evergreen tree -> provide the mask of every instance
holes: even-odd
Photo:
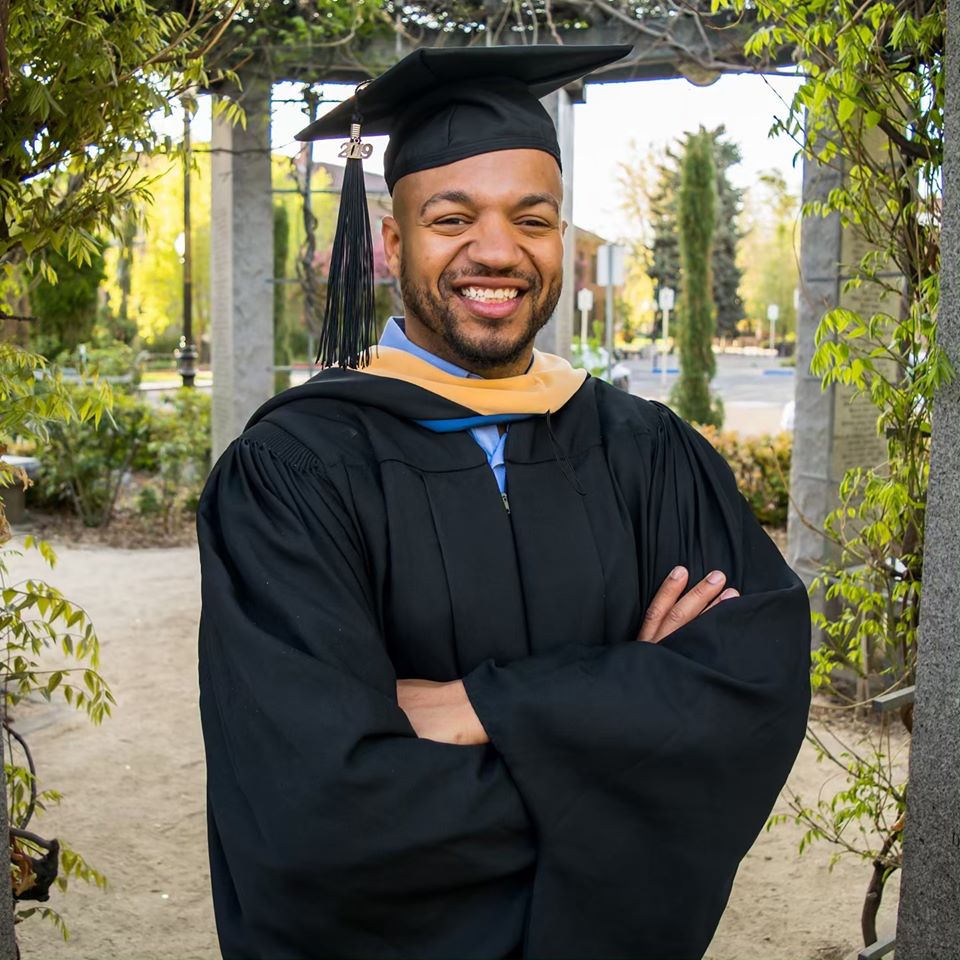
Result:
[[[649,250],[649,276],[653,282],[656,297],[665,286],[678,291],[680,278],[680,260],[677,230],[677,192],[679,184],[679,170],[680,158],[668,148],[662,161],[657,167],[656,185],[648,199],[652,233],[652,240]],[[662,330],[662,317],[657,307],[658,328]]]
[[[717,202],[717,215],[711,260],[713,297],[716,307],[716,326],[718,334],[725,336],[736,336],[738,323],[745,317],[744,303],[741,297],[742,271],[737,262],[737,250],[743,234],[739,227],[744,192],[734,187],[729,180],[727,170],[742,160],[739,145],[723,137],[724,127],[720,126],[710,133],[716,170]]]
[[[712,292],[717,311],[717,331],[722,335],[735,336],[738,322],[745,316],[740,290],[742,271],[737,262],[737,248],[743,235],[738,226],[743,200],[743,191],[731,185],[727,171],[741,160],[739,146],[724,137],[725,129],[722,125],[706,133],[711,143],[716,174],[717,214],[712,257]],[[681,277],[678,231],[678,198],[682,157],[668,148],[658,167],[656,185],[648,198],[653,239],[649,249],[650,265],[649,274],[657,290],[665,286],[680,291]]]
[[[699,133],[689,136],[682,164],[678,195],[679,247],[683,283],[681,289],[679,334],[678,338],[681,372],[670,401],[682,417],[693,422],[720,426],[722,422],[722,406],[710,396],[710,382],[715,372],[715,360],[712,350],[712,342],[715,331],[715,307],[712,294],[711,259],[718,205],[713,145],[710,133],[702,129]]]
[[[98,247],[85,263],[75,263],[62,254],[54,252],[48,253],[47,262],[56,273],[59,282],[51,283],[42,277],[37,277],[30,293],[31,310],[37,319],[31,333],[31,347],[51,359],[75,350],[80,344],[92,339],[97,318],[98,289],[105,276],[104,258]]]

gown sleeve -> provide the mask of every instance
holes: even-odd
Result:
[[[505,759],[531,813],[540,843],[526,947],[527,957],[581,956],[643,960],[691,960],[704,954],[727,901],[738,864],[761,829],[802,743],[809,702],[810,617],[806,590],[749,511],[726,464],[698,433],[664,409],[657,430],[628,437],[630,444],[610,444],[611,469],[631,495],[641,581],[641,611],[675,563],[689,567],[691,584],[718,567],[742,595],[712,608],[656,645],[629,639],[604,646],[571,646],[505,663],[485,661],[465,678],[466,691],[493,743]]]
[[[418,738],[396,701],[394,673],[378,626],[362,544],[328,476],[304,455],[280,456],[259,442],[241,437],[221,458],[206,487],[197,517],[203,578],[199,660],[202,722],[208,765],[208,822],[215,909],[222,951],[226,958],[505,957],[520,939],[535,853],[528,815],[498,753],[490,746],[449,745]]]

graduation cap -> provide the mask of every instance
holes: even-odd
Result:
[[[298,133],[295,139],[305,141],[347,136],[339,155],[347,161],[330,264],[326,305],[317,363],[354,367],[366,362],[376,330],[373,283],[373,250],[361,162],[372,153],[372,146],[361,141],[361,134],[391,136],[384,158],[385,177],[390,193],[402,176],[489,152],[525,148],[543,150],[562,162],[555,126],[539,99],[607,64],[624,57],[632,48],[628,45],[581,46],[535,45],[456,48],[419,48],[380,76],[357,86],[354,95]]]

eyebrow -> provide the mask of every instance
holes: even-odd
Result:
[[[421,206],[419,214],[422,218],[431,206],[445,202],[470,206],[474,206],[474,201],[466,192],[457,190],[439,192],[428,198]],[[559,202],[555,196],[549,193],[539,193],[537,194],[529,194],[521,198],[516,205],[517,209],[532,207],[542,204],[550,205],[556,213],[560,212]]]
[[[446,202],[471,206],[473,202],[469,195],[462,191],[452,190],[437,193],[428,198],[422,205],[418,214],[422,217],[431,206],[441,203]]]
[[[516,206],[519,208],[524,208],[536,206],[542,204],[550,205],[555,212],[559,214],[560,210],[559,202],[555,196],[549,193],[540,193],[538,194],[530,194],[523,197]]]

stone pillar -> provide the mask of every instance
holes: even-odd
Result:
[[[837,213],[826,217],[807,217],[801,221],[800,294],[796,322],[797,357],[795,383],[795,412],[792,461],[790,482],[792,499],[788,517],[788,561],[808,585],[825,557],[825,540],[802,522],[801,515],[819,527],[836,500],[836,483],[831,476],[830,465],[833,430],[833,387],[823,392],[820,379],[810,372],[816,328],[823,315],[839,303],[839,273],[841,226]],[[841,185],[840,172],[803,158],[802,199],[804,203],[825,198],[830,191]]]
[[[896,960],[927,960],[960,956],[960,578],[960,380],[956,379],[936,395],[932,421],[932,443],[925,530],[923,590],[918,637],[918,664],[909,775],[909,792],[904,841],[904,860],[896,943]],[[960,0],[947,0],[947,21],[943,220],[941,242],[941,283],[937,339],[951,360],[955,371],[960,371],[960,63]]]
[[[274,336],[273,331],[273,230],[270,141],[270,83],[250,74],[244,77],[240,101],[246,113],[246,129],[215,117],[212,132],[211,287],[213,397],[212,424],[213,459],[242,431],[248,417],[273,393]]]
[[[797,317],[797,360],[795,386],[795,414],[791,478],[792,501],[788,519],[788,561],[808,585],[822,564],[835,558],[835,548],[819,532],[828,513],[838,505],[837,490],[847,468],[880,464],[886,457],[885,441],[876,432],[877,410],[867,399],[853,399],[852,388],[834,384],[823,391],[820,378],[810,372],[816,328],[826,312],[842,305],[864,316],[881,310],[895,314],[899,309],[899,299],[884,300],[870,284],[846,292],[842,288],[869,247],[855,226],[842,227],[837,213],[825,217],[804,217],[801,226],[801,258],[800,299]],[[802,202],[825,200],[830,191],[843,185],[842,173],[804,158]],[[807,527],[804,518],[816,528]]]
[[[564,194],[561,215],[567,226],[564,242],[563,283],[562,293],[550,322],[541,330],[536,339],[536,346],[540,350],[569,358],[574,329],[575,303],[575,231],[573,223],[574,99],[568,89],[562,89],[547,96],[541,101],[557,127],[563,172]]]

